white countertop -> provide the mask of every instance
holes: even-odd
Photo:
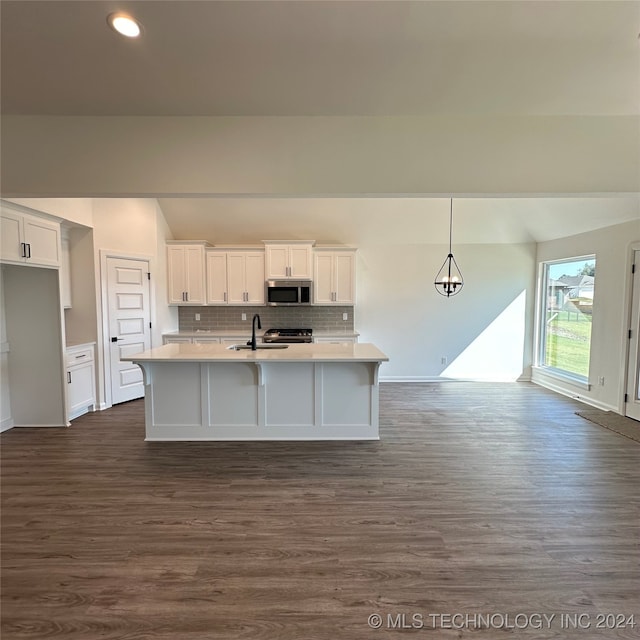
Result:
[[[173,343],[125,357],[120,360],[136,362],[295,362],[379,362],[388,361],[388,357],[373,344],[365,343],[325,344],[290,344],[287,349],[242,350],[236,351],[219,344],[203,344]]]

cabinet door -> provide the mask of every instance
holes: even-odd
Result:
[[[186,302],[193,304],[205,304],[205,276],[204,253],[204,247],[200,246],[187,246],[185,249],[185,257],[187,280],[187,298]]]
[[[245,259],[243,254],[239,253],[229,253],[227,257],[227,286],[228,300],[229,304],[242,304],[246,303],[245,294]]]
[[[61,245],[62,251],[61,255],[60,276],[60,290],[62,306],[66,309],[71,308],[72,304],[71,297],[71,280],[70,249],[68,238],[61,238]]]
[[[266,246],[266,279],[285,279],[288,277],[289,257],[288,247],[284,245]]]
[[[248,304],[261,305],[265,303],[265,256],[263,252],[245,253],[245,280],[246,300]]]
[[[24,216],[24,240],[28,246],[28,255],[27,262],[36,265],[58,267],[60,266],[60,224],[31,216]]]
[[[68,397],[69,408],[68,413],[70,418],[76,417],[82,413],[89,407],[95,407],[95,401],[94,368],[93,361],[88,363],[67,369]]]
[[[192,338],[188,337],[171,337],[165,336],[163,339],[163,344],[187,343],[192,343]]]
[[[206,256],[207,266],[207,304],[223,304],[227,303],[227,253],[207,252]]]
[[[289,276],[293,278],[310,279],[312,274],[311,248],[307,246],[294,246],[289,247]]]
[[[9,211],[3,210],[0,217],[0,257],[3,261],[16,262],[24,262],[23,251],[23,216]]]
[[[341,304],[355,304],[355,288],[354,255],[351,253],[337,253],[334,258],[333,264],[334,280],[334,302]]]
[[[333,301],[333,254],[329,253],[316,253],[315,258],[314,285],[314,302],[317,304],[331,304]]]
[[[200,338],[194,337],[193,340],[193,344],[220,344],[220,338],[206,337]]]
[[[183,247],[177,246],[167,246],[168,288],[168,298],[169,304],[180,304],[184,303],[186,290],[186,273],[185,252]]]

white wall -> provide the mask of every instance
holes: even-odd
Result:
[[[10,346],[7,339],[5,309],[4,286],[4,266],[0,264],[0,432],[12,427],[13,423],[10,398],[9,371],[9,355],[8,351]]]
[[[534,380],[570,395],[578,396],[600,408],[621,412],[625,377],[623,365],[626,356],[628,320],[627,302],[630,279],[630,248],[632,243],[640,240],[640,211],[638,220],[591,232],[538,244],[537,260],[541,262],[592,254],[596,254],[596,281],[593,312],[590,367],[589,379],[592,385],[590,390],[579,388],[567,382],[546,376],[538,368],[534,372]],[[598,377],[605,377],[605,386],[597,385]]]
[[[391,359],[381,367],[381,379],[392,380],[481,379],[504,380],[526,379],[530,377],[533,297],[535,281],[535,244],[464,245],[454,246],[454,254],[465,279],[464,291],[449,299],[438,295],[432,281],[449,251],[445,245],[378,245],[363,245],[358,252],[358,285],[355,324],[361,335],[361,341],[376,343]],[[444,356],[447,364],[440,363]]]
[[[77,343],[92,342],[97,340],[97,328],[96,293],[97,289],[94,268],[94,256],[93,229],[77,226],[71,228],[69,232],[71,274],[71,290],[72,308],[64,310],[65,322],[65,332],[67,343]]]
[[[64,396],[66,384],[63,380],[63,331],[61,323],[61,309],[58,270],[18,265],[3,265],[6,330],[9,347],[9,380],[12,416],[16,426],[66,426]]]
[[[106,311],[103,307],[102,298],[102,286],[106,276],[102,272],[102,256],[108,253],[145,258],[149,258],[152,270],[152,299],[156,301],[151,310],[151,316],[153,324],[152,339],[153,346],[161,346],[161,332],[177,329],[177,310],[166,308],[166,262],[164,240],[170,233],[155,199],[107,198],[100,198],[93,201],[95,276],[99,291],[97,297],[97,312],[99,321],[98,336],[98,398],[99,406],[103,407],[107,405],[108,394],[105,385],[105,357],[102,318]]]
[[[220,194],[338,195],[343,194],[543,194],[635,192],[640,171],[640,133],[635,116],[556,116],[306,117],[142,117],[4,116],[2,120],[1,175],[3,192],[8,196],[126,196]]]

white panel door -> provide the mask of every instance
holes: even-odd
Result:
[[[185,246],[187,283],[187,302],[195,304],[205,304],[205,285],[204,248],[201,246]]]
[[[263,252],[245,253],[245,287],[247,295],[247,303],[255,305],[260,305],[265,303],[265,257]]]
[[[227,294],[227,299],[230,304],[242,304],[246,302],[245,275],[245,265],[244,256],[239,253],[229,253],[227,256],[227,281],[228,285]]]
[[[227,254],[223,252],[207,252],[206,256],[207,272],[207,304],[223,304],[227,302]]]
[[[333,254],[329,253],[317,253],[315,256],[314,290],[315,304],[331,304],[333,301]]]
[[[354,257],[353,253],[336,253],[334,260],[334,274],[335,290],[334,301],[343,304],[353,304],[355,301],[354,280]]]
[[[276,246],[266,246],[266,257],[267,279],[283,279],[288,277],[289,265],[289,252],[287,246],[274,245]]]
[[[118,258],[107,258],[107,282],[109,306],[109,334],[112,404],[116,404],[144,396],[143,376],[140,367],[130,362],[122,362],[121,358],[150,348],[150,311],[149,292],[150,288],[148,279],[149,265],[148,261],[142,260]]]
[[[20,215],[7,210],[3,210],[0,217],[0,257],[6,261],[21,262],[25,261],[22,248],[23,238],[23,217]]]
[[[46,266],[59,266],[61,261],[60,224],[29,216],[25,216],[24,221],[24,235],[25,241],[29,246],[29,258],[28,262],[35,264]]]
[[[296,246],[294,245],[290,247],[289,254],[289,262],[290,266],[289,273],[290,277],[295,278],[308,279],[312,278],[311,251],[310,246]]]
[[[628,366],[625,411],[625,415],[640,421],[640,250],[635,250],[634,255],[635,272],[633,278],[631,309],[630,335],[628,342]]]
[[[168,275],[168,290],[169,304],[179,304],[184,302],[187,285],[185,254],[183,247],[179,246],[167,246]]]

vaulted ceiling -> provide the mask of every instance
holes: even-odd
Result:
[[[585,116],[620,122],[640,118],[640,1],[369,1],[259,0],[27,1],[1,0],[1,107],[4,116],[139,116],[147,121],[158,116],[386,117],[399,119],[412,116],[459,118],[512,118],[523,123],[527,117],[581,118]],[[354,191],[351,198],[290,198],[298,192],[281,193],[281,197],[188,198],[189,190],[172,187],[159,201],[176,238],[199,237],[217,241],[239,242],[303,234],[321,241],[356,242],[369,232],[389,241],[411,241],[413,234],[438,237],[449,206],[441,191],[410,198],[401,193],[375,198]],[[519,195],[495,193],[456,200],[456,216],[468,242],[536,242],[635,219],[640,220],[640,201],[637,193],[571,194],[549,199],[544,192]],[[143,36],[137,40],[124,40],[106,26],[106,16],[115,10],[128,12],[143,24]],[[610,144],[600,146],[596,151],[609,154]],[[116,157],[132,162],[118,147]],[[504,130],[493,137],[499,147]],[[150,148],[148,161],[157,163]],[[38,167],[45,176],[48,165]]]

